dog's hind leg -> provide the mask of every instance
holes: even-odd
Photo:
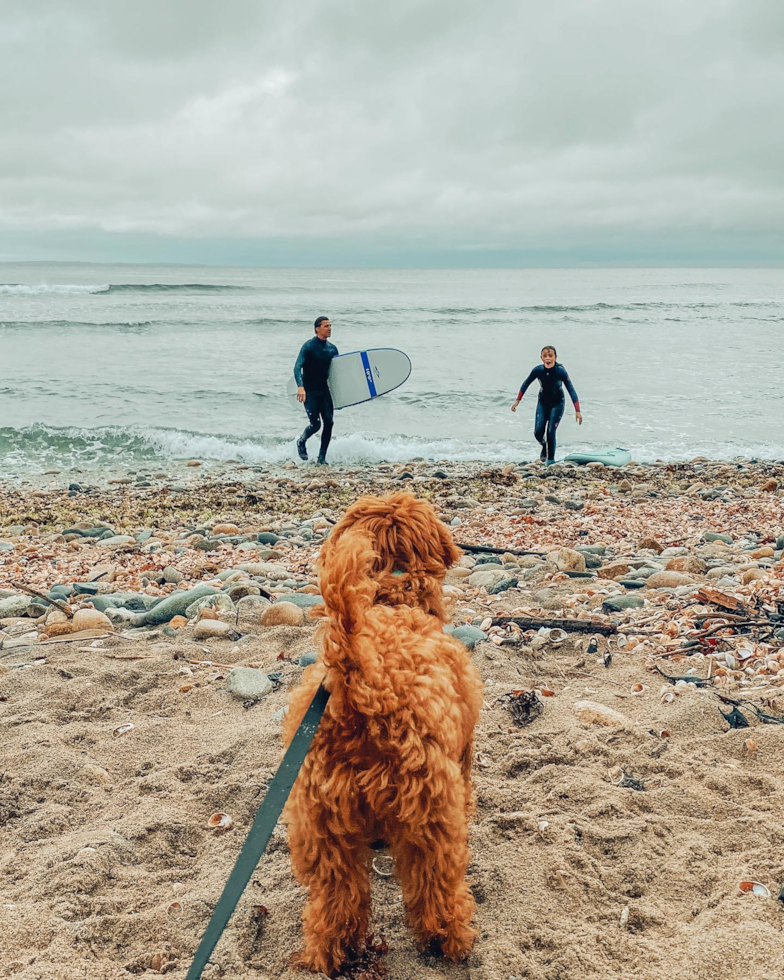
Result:
[[[328,814],[321,815],[315,810],[309,814],[310,831],[317,834],[318,857],[313,858],[313,839],[291,839],[292,861],[299,871],[298,877],[310,890],[303,916],[304,947],[296,961],[307,969],[332,975],[345,961],[351,953],[361,948],[367,935],[370,904],[370,892],[368,862],[369,850],[366,843],[324,832],[324,824]],[[308,852],[308,857],[297,853],[300,847]]]
[[[408,839],[404,831],[391,845],[410,924],[422,948],[437,944],[445,956],[454,960],[464,959],[471,950],[476,933],[470,924],[475,902],[464,877],[469,860],[465,811],[462,807],[451,819],[416,828],[414,840]]]

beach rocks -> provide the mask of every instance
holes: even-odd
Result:
[[[301,626],[304,622],[304,615],[303,611],[299,606],[287,601],[279,601],[268,607],[263,613],[261,617],[261,625],[266,626],[276,626],[280,625]]]
[[[243,628],[255,626],[259,624],[263,613],[271,604],[267,598],[260,596],[249,595],[240,599],[236,604],[237,614],[237,623]]]
[[[163,572],[163,578],[164,582],[172,584],[178,584],[183,581],[184,577],[185,577],[183,573],[173,566],[167,566]]]
[[[477,644],[487,639],[487,634],[477,627],[470,625],[464,625],[456,628],[452,631],[451,635],[472,651]]]
[[[658,554],[664,551],[664,547],[656,538],[648,536],[643,538],[639,541],[637,546],[638,550],[651,550]]]
[[[687,555],[673,558],[668,560],[666,564],[665,569],[669,571],[677,571],[695,574],[705,574],[707,570],[707,563],[702,559],[693,555]]]
[[[603,566],[598,569],[598,577],[606,579],[614,579],[618,577],[627,575],[630,571],[630,567],[626,562],[620,561],[616,561]]]
[[[298,661],[298,665],[301,667],[306,667],[316,663],[317,659],[317,652],[307,652],[301,656]]]
[[[546,557],[546,562],[561,571],[585,571],[586,567],[585,556],[578,551],[565,547],[561,547],[549,552]]]
[[[185,615],[188,608],[195,600],[207,595],[215,595],[219,590],[206,584],[201,584],[191,589],[179,591],[163,599],[145,613],[145,623],[149,625],[160,625],[166,623],[176,615]]]
[[[323,603],[322,595],[299,592],[285,593],[285,602],[293,604],[305,610],[307,610]]]
[[[733,543],[733,539],[730,535],[716,532],[705,532],[703,535],[703,539],[706,543],[717,542],[721,542],[730,545]]]
[[[112,631],[112,624],[108,617],[103,613],[94,608],[83,608],[77,610],[74,614],[72,622],[73,631],[91,630],[90,629]]]
[[[635,595],[619,595],[605,598],[602,604],[602,610],[606,612],[620,612],[631,609],[641,608],[645,605],[645,601],[641,596]]]
[[[229,673],[226,680],[226,688],[227,692],[242,700],[256,699],[264,696],[273,690],[274,685],[264,671],[246,667],[235,667]]]
[[[213,527],[212,532],[215,536],[221,535],[234,536],[239,535],[240,531],[239,527],[235,524],[231,523],[218,523]]]
[[[194,627],[192,637],[197,640],[203,640],[212,638],[229,639],[234,635],[231,625],[218,619],[201,619]]]
[[[97,543],[98,547],[112,549],[130,545],[135,543],[135,538],[128,535],[118,535],[99,539]]]
[[[484,588],[489,590],[498,582],[508,577],[507,573],[499,565],[492,568],[483,567],[479,570],[473,572],[468,579],[468,584],[473,588]]]
[[[742,584],[747,585],[754,581],[760,580],[765,578],[765,574],[763,570],[758,568],[752,568],[754,569],[749,569],[742,573],[741,578]]]
[[[231,598],[226,593],[217,593],[215,594],[203,596],[198,598],[187,607],[184,613],[187,619],[192,619],[197,616],[202,609],[207,608],[211,609],[219,616],[223,614],[234,614],[235,608]]]
[[[661,571],[650,576],[647,580],[646,584],[648,588],[664,588],[662,587],[676,588],[680,586],[693,585],[694,581],[689,575],[675,571]]]
[[[12,595],[0,600],[0,619],[19,617],[24,617],[28,615],[32,601],[31,597],[23,595]]]
[[[503,578],[490,587],[487,591],[491,594],[499,594],[518,585],[518,579],[514,577],[509,577],[507,578]]]

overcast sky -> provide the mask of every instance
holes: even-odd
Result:
[[[668,264],[780,264],[784,255],[784,6],[780,0],[358,0],[121,0],[0,0],[0,258],[302,264],[476,265],[605,263]]]

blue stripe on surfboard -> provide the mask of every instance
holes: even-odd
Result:
[[[368,386],[369,392],[371,398],[377,397],[377,393],[368,357],[366,352],[362,351],[360,354]]]

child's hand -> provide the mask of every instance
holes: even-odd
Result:
[[[511,409],[512,412],[516,412],[516,409],[519,404],[519,400],[512,404]]]
[[[578,411],[575,416],[578,423],[578,425],[582,425],[583,419],[582,413]]]

